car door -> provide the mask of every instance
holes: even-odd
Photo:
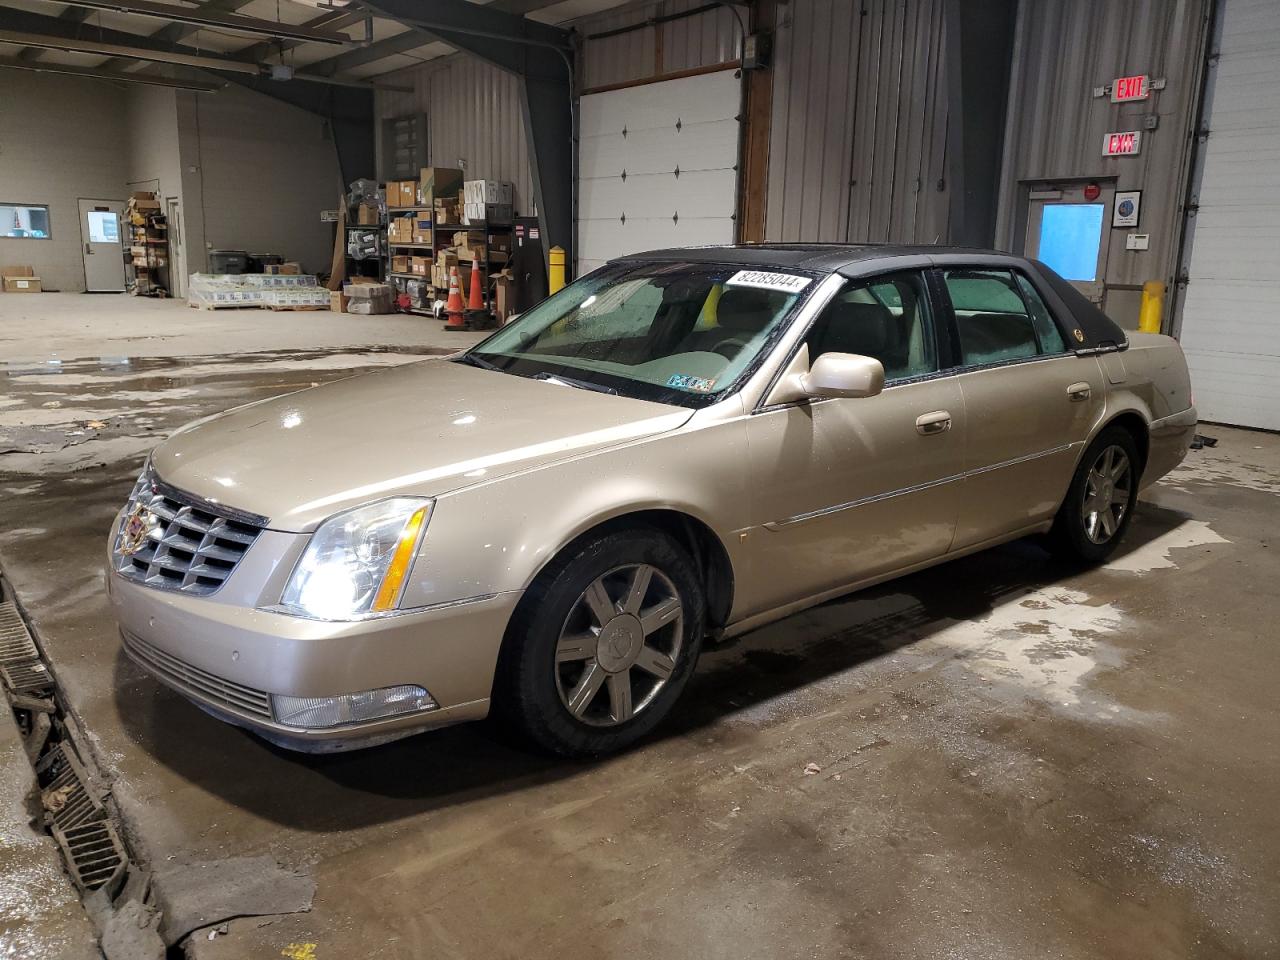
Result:
[[[1105,387],[1098,359],[1069,351],[1064,331],[1029,278],[1016,268],[945,266],[936,272],[937,287],[945,291],[961,370],[957,378],[968,420],[965,471],[955,544],[956,550],[1017,531],[1052,517],[1062,501],[1080,451],[1104,407]]]
[[[797,349],[806,351],[810,362],[826,351],[874,356],[885,366],[886,386],[877,397],[816,399],[760,409],[747,419],[751,476],[755,570],[748,613],[759,612],[943,555],[951,545],[958,508],[955,482],[963,465],[964,407],[956,379],[941,371],[934,313],[922,272],[906,271],[848,283],[821,312]]]

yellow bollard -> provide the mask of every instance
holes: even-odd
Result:
[[[566,255],[564,249],[558,246],[553,246],[549,252],[549,294],[554,294],[565,286],[566,272]]]
[[[1165,284],[1161,281],[1149,281],[1143,284],[1139,321],[1139,331],[1149,333],[1160,333]]]

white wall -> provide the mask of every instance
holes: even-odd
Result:
[[[30,264],[41,278],[45,289],[77,292],[85,289],[78,205],[79,198],[119,200],[126,198],[126,158],[122,149],[125,108],[120,91],[111,83],[5,69],[0,78],[0,203],[47,204],[50,208],[51,240],[0,238],[0,266]]]
[[[254,253],[275,253],[300,262],[307,273],[326,270],[332,261],[332,225],[319,222],[320,210],[337,207],[343,188],[335,145],[324,121],[318,116],[242,88],[230,86],[215,93],[177,92],[177,124],[181,150],[184,210],[188,227],[188,264],[191,271],[203,270],[202,253],[214,249],[239,249]],[[197,224],[203,223],[203,241],[198,240]]]
[[[332,260],[332,227],[319,221],[320,210],[335,207],[343,187],[334,143],[322,118],[236,86],[204,93],[5,70],[0,75],[0,203],[49,204],[52,240],[0,239],[0,265],[31,264],[47,289],[84,291],[78,198],[125,200],[130,192],[149,191],[181,201],[189,271],[206,270],[207,250],[225,248],[279,254],[313,272],[327,270]]]

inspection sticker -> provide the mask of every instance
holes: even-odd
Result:
[[[705,378],[682,374],[674,374],[667,380],[667,386],[703,393],[710,392],[716,383],[715,378]]]
[[[783,291],[789,293],[798,293],[811,283],[811,278],[783,273],[760,271],[739,271],[726,281],[726,285],[755,287],[765,289]]]

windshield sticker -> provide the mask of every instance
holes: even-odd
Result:
[[[811,283],[811,278],[783,273],[760,271],[739,271],[726,281],[726,285],[752,287],[773,290],[777,290],[789,293],[798,293]]]
[[[682,374],[674,374],[667,380],[667,386],[683,389],[695,392],[706,393],[711,391],[716,382],[715,378],[706,378]]]

